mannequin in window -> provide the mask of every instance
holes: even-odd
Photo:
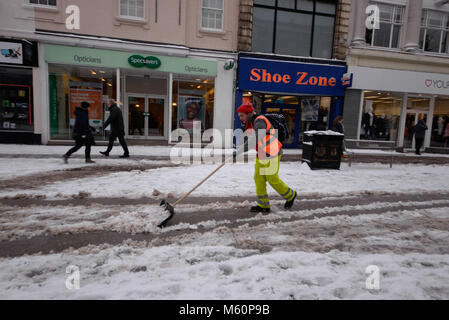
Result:
[[[444,127],[444,122],[445,124],[443,117],[440,116],[437,121],[437,131],[438,141],[443,141],[442,137],[445,128]]]
[[[363,124],[365,131],[365,139],[373,139],[374,137],[374,131],[375,117],[371,103],[369,104],[367,103],[365,108],[365,112],[363,116]]]

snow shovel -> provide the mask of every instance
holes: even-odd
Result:
[[[166,199],[162,200],[160,206],[164,206],[165,210],[169,212],[169,216],[159,224],[158,225],[159,228],[163,228],[168,222],[170,220],[171,220],[175,213],[174,211],[174,207],[185,199],[194,191],[205,182],[218,171],[224,166],[229,159],[233,159],[233,156],[224,160],[222,164],[211,173],[197,185],[187,193],[179,199],[172,205]]]

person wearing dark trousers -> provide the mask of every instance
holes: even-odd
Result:
[[[90,152],[91,154],[91,145],[95,145],[94,135],[93,137],[92,131],[95,131],[95,128],[91,127],[89,123],[88,113],[88,109],[90,105],[88,102],[82,102],[80,107],[76,107],[74,112],[75,114],[75,124],[74,128],[73,135],[75,142],[75,146],[69,150],[66,154],[63,155],[64,162],[68,164],[68,159],[71,155],[77,151],[85,144],[85,163],[95,163],[91,159]]]
[[[104,124],[105,129],[109,124],[111,127],[111,133],[109,137],[109,142],[107,150],[103,152],[99,152],[105,156],[108,156],[113,147],[114,141],[118,138],[121,145],[125,153],[119,158],[129,158],[129,151],[126,142],[124,138],[125,133],[124,128],[124,122],[122,112],[120,108],[115,104],[114,100],[110,99],[109,102],[109,109],[110,115]]]
[[[343,120],[344,120],[342,116],[339,116],[335,118],[333,122],[333,126],[332,130],[339,133],[344,134],[344,129]],[[343,138],[342,145],[341,158],[347,158],[349,157],[345,154],[343,153],[347,151],[346,145],[344,140]]]
[[[421,154],[420,151],[424,141],[425,135],[426,130],[428,130],[428,128],[424,121],[425,120],[419,120],[417,124],[414,128],[415,140],[416,154],[419,155]]]

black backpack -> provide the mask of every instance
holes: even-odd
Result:
[[[266,114],[264,115],[270,122],[273,127],[277,130],[278,130],[278,140],[282,143],[288,139],[289,139],[289,132],[287,123],[285,118],[283,114],[279,114],[271,113],[270,114]]]

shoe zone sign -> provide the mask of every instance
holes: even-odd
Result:
[[[344,96],[345,90],[348,86],[346,79],[347,75],[347,66],[331,66],[314,64],[290,62],[266,60],[242,57],[239,59],[238,84],[239,89],[245,91],[277,92],[295,94],[304,94],[338,96]]]

